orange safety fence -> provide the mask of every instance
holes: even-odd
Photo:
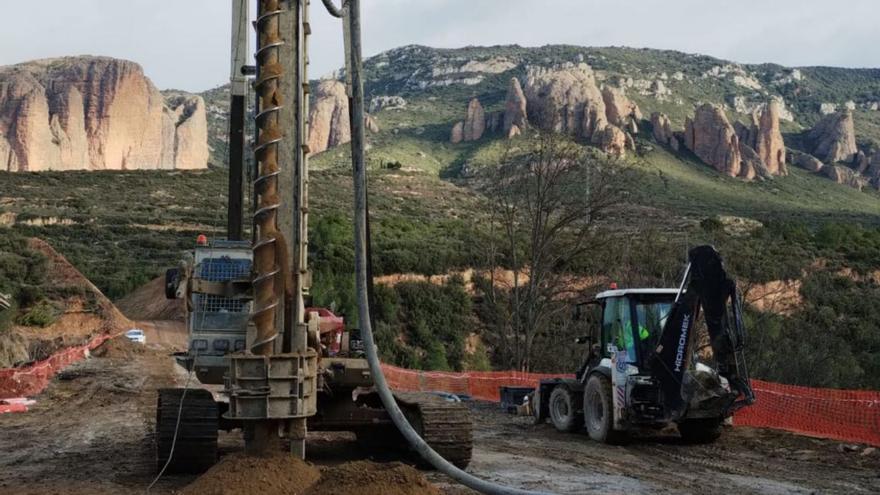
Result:
[[[755,380],[751,380],[758,401],[753,405],[742,409],[734,415],[734,425],[778,429],[811,436],[880,446],[880,391],[855,391],[802,387]],[[407,391],[446,392],[494,402],[499,402],[499,386],[535,387],[544,378],[573,377],[570,375],[525,373],[512,371],[496,372],[466,372],[462,373],[422,371],[403,369],[388,365],[382,367],[391,388]]]
[[[106,333],[95,337],[83,345],[64,348],[44,360],[16,368],[0,369],[0,413],[9,412],[19,412],[27,409],[18,403],[4,403],[3,399],[7,399],[32,396],[39,394],[49,383],[57,372],[74,363],[84,358],[90,350],[94,349],[113,336]]]
[[[812,436],[880,446],[880,392],[841,390],[804,387],[752,380],[757,400],[756,404],[738,411],[733,419],[736,425],[779,429]],[[526,373],[514,371],[470,372],[463,373],[410,370],[387,365],[382,365],[389,385],[396,390],[413,391],[446,392],[482,400],[496,402],[500,401],[499,387],[534,387],[544,378],[572,377],[572,375]],[[45,360],[20,368],[0,369],[0,413],[27,410],[20,402],[3,403],[3,399],[35,396],[45,388],[57,372],[69,365],[86,357],[89,350],[96,348],[113,335],[103,334],[95,337],[85,344],[61,350]]]
[[[390,387],[397,390],[406,391],[444,392],[460,395],[465,395],[476,399],[495,402],[500,402],[499,387],[503,386],[536,387],[542,379],[565,377],[573,378],[573,375],[548,374],[529,373],[513,371],[467,372],[461,373],[411,370],[383,364],[383,370]]]
[[[756,403],[737,412],[733,419],[737,425],[780,429],[811,436],[880,446],[880,391],[841,390],[795,386],[757,380],[751,380],[757,399]]]

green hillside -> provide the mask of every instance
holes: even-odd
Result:
[[[731,118],[746,118],[734,109],[737,96],[750,104],[781,96],[795,119],[782,125],[788,141],[819,119],[821,104],[854,102],[856,131],[861,147],[880,144],[880,112],[869,108],[880,99],[880,70],[785,68],[774,65],[735,65],[712,57],[646,49],[551,46],[532,48],[509,46],[443,50],[408,45],[367,60],[367,102],[378,96],[401,96],[406,108],[375,110],[380,132],[368,136],[375,275],[414,272],[431,276],[474,267],[509,266],[511,260],[489,256],[498,232],[489,227],[493,211],[484,192],[483,172],[494,168],[506,157],[520,156],[533,150],[542,137],[531,132],[510,140],[490,135],[473,142],[449,144],[450,127],[464,117],[468,98],[478,97],[488,113],[502,109],[509,77],[523,77],[529,68],[584,62],[593,66],[601,83],[628,86],[627,93],[647,116],[654,111],[666,112],[678,129],[700,101],[725,104]],[[654,142],[645,123],[636,139],[637,149],[618,165],[625,185],[615,206],[591,231],[591,251],[577,262],[574,276],[590,281],[612,279],[624,286],[676,284],[687,248],[701,242],[715,243],[744,288],[770,281],[797,280],[799,307],[785,314],[749,309],[755,344],[751,356],[758,377],[811,385],[878,388],[880,372],[880,312],[880,269],[880,193],[869,188],[861,192],[798,169],[773,180],[746,182],[719,174],[687,153],[674,153]],[[40,236],[48,240],[110,296],[116,299],[173,266],[198,233],[223,235],[226,182],[224,167],[201,172],[82,172],[0,175],[0,235]],[[378,332],[385,358],[400,364],[436,369],[502,367],[483,294],[467,294],[463,281],[452,279],[441,285],[413,282],[377,290]],[[350,211],[351,182],[348,146],[339,146],[313,157],[311,259],[315,275],[315,303],[332,307],[354,320]],[[532,369],[554,371],[570,369],[581,351],[562,344],[577,330],[561,323],[558,329],[541,336],[537,345],[566,351],[537,357]],[[223,87],[206,92],[213,164],[224,165],[227,93]],[[463,342],[477,335],[479,351],[464,355]],[[730,229],[726,216],[741,217],[746,229]],[[597,161],[606,158],[589,150]]]

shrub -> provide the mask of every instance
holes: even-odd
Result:
[[[700,222],[700,226],[704,231],[711,232],[718,232],[723,231],[724,227],[723,223],[716,217],[707,217]]]
[[[425,369],[462,369],[464,340],[472,328],[472,310],[470,297],[465,291],[461,279],[453,279],[443,285],[437,285],[426,282],[409,282],[398,284],[396,288],[400,303],[400,325],[410,345],[423,349],[426,354],[424,362]]]
[[[17,323],[24,326],[37,327],[47,327],[56,321],[60,313],[56,307],[47,301],[43,300],[31,307],[17,318]]]
[[[45,298],[44,285],[47,273],[47,259],[41,253],[29,250],[25,237],[5,230],[0,240],[0,291],[11,296],[13,307],[0,314],[0,331],[9,328],[14,321],[21,317],[16,308],[34,306]],[[38,323],[48,320],[40,312],[39,307],[37,311],[31,318]]]

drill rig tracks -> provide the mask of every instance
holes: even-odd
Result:
[[[218,429],[218,407],[210,391],[198,388],[188,389],[176,388],[158,389],[158,397],[156,415],[156,443],[157,469],[162,470],[171,454],[172,459],[168,464],[167,473],[197,473],[202,472],[213,466],[217,459]]]
[[[472,424],[469,409],[461,403],[448,401],[438,396],[428,394],[397,392],[394,395],[403,412],[414,428],[431,447],[450,462],[458,467],[463,468],[468,465],[471,459],[473,444]]]

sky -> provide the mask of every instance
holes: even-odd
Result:
[[[365,57],[409,43],[448,48],[472,45],[518,44],[526,47],[560,43],[588,46],[625,46],[670,49],[703,54],[745,63],[773,62],[788,66],[823,65],[850,67],[880,67],[880,0],[372,0],[362,0]],[[0,65],[67,55],[103,55],[137,61],[160,89],[205,90],[227,82],[229,75],[231,0],[48,0],[40,2],[0,0]],[[312,0],[312,77],[325,75],[343,64],[341,23],[326,13],[320,0]]]

